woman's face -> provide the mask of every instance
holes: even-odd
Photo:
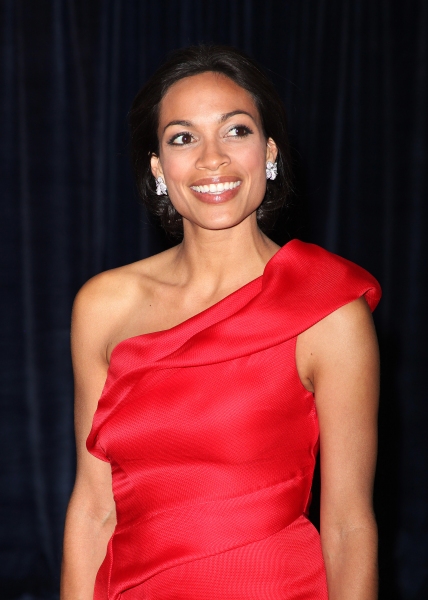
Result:
[[[275,161],[277,152],[276,145],[271,138],[265,139],[258,111],[250,94],[224,75],[211,72],[200,74],[182,79],[169,88],[161,103],[158,134],[159,140],[159,157],[153,156],[151,162],[153,175],[163,177],[167,186],[169,196],[175,208],[183,216],[185,229],[187,221],[205,229],[218,230],[232,227],[242,222],[248,217],[256,219],[255,212],[263,199],[266,187],[266,161]]]

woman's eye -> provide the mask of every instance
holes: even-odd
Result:
[[[238,125],[229,130],[228,135],[232,137],[244,137],[252,133],[252,131],[246,126],[242,125]]]
[[[189,133],[180,133],[172,137],[168,143],[172,145],[186,145],[192,142],[193,136]]]

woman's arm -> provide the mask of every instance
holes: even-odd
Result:
[[[96,574],[105,556],[108,541],[112,534],[116,522],[115,505],[112,493],[112,485],[110,465],[90,455],[86,448],[86,439],[90,430],[94,413],[105,382],[108,365],[105,354],[107,332],[105,327],[112,319],[107,315],[101,282],[96,279],[87,283],[79,293],[74,304],[72,324],[72,353],[75,382],[75,426],[77,450],[77,470],[76,481],[67,512],[65,529],[61,587],[61,600],[92,600]]]
[[[377,529],[372,506],[372,498],[377,446],[377,420],[379,377],[379,364],[377,340],[369,308],[365,300],[361,298],[337,310],[299,337],[296,357],[299,373],[305,386],[314,392],[320,428],[321,490],[321,540],[327,575],[329,600],[375,600],[377,596]]]

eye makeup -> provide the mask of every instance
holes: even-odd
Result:
[[[184,131],[186,132],[180,132],[173,135],[167,142],[168,143],[166,144],[179,146],[180,145],[188,145],[189,142],[178,143],[175,141],[181,137],[184,139],[186,137],[194,139],[194,137],[190,132]]]
[[[180,146],[189,145],[194,137],[190,132],[186,131],[182,131],[175,134],[166,142],[170,145]],[[226,137],[230,137],[243,138],[253,133],[253,131],[247,126],[243,124],[238,124],[230,127],[227,133]],[[243,132],[239,135],[230,135],[231,132],[236,131],[240,130]],[[176,141],[181,138],[183,138],[182,142],[178,142]],[[184,141],[185,138],[188,138],[188,142]]]
[[[253,132],[248,126],[241,124],[237,124],[239,125],[235,125],[229,129],[228,133],[235,130],[243,130],[243,132],[241,135],[231,136],[227,136],[230,137],[238,137],[240,138],[245,137],[253,133]]]

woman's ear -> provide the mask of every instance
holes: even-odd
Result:
[[[272,138],[268,138],[267,142],[266,157],[266,162],[271,161],[269,162],[275,163],[278,152],[278,149],[276,144]]]
[[[159,157],[154,154],[152,154],[150,159],[151,165],[151,169],[152,173],[156,180],[159,176],[163,177],[163,173]]]

